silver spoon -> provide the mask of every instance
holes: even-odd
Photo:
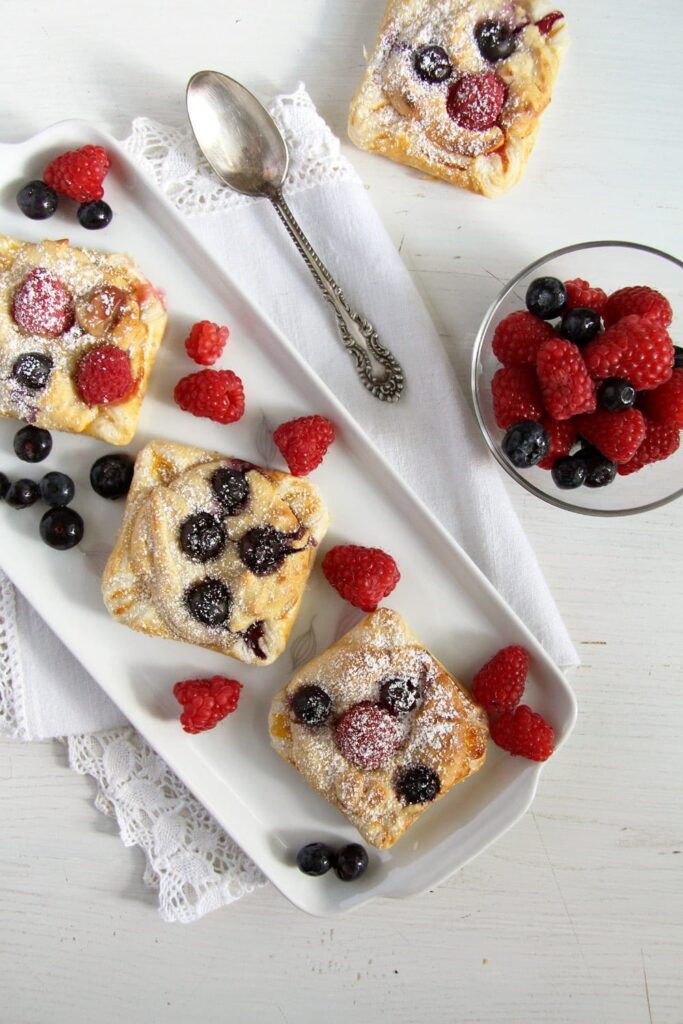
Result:
[[[357,373],[365,387],[379,400],[396,403],[401,396],[405,381],[401,366],[390,352],[379,342],[377,333],[370,321],[350,307],[341,290],[308,241],[283,197],[282,188],[287,174],[289,158],[285,141],[272,118],[262,105],[246,88],[227,76],[213,71],[199,71],[188,82],[186,99],[189,118],[198,146],[219,178],[232,189],[249,196],[267,198],[272,203],[325,297],[334,308],[341,340],[355,362]]]

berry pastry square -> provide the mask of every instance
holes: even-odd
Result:
[[[383,607],[368,616],[330,648],[304,666],[273,699],[270,715],[271,741],[276,752],[298,770],[308,784],[348,817],[366,841],[379,848],[391,847],[434,801],[484,765],[488,733],[485,714],[458,682],[415,637],[398,613]]]
[[[360,148],[379,153],[480,194],[494,196],[506,191],[518,182],[534,145],[541,115],[548,104],[559,68],[565,36],[563,16],[558,12],[547,14],[547,5],[536,0],[388,0],[379,36],[363,80],[351,104],[348,129],[351,140]]]
[[[105,569],[102,586],[105,604],[113,617],[132,628],[151,635],[177,639],[209,648],[250,664],[268,665],[282,653],[297,615],[318,546],[329,524],[328,512],[316,488],[306,480],[212,452],[166,441],[151,441],[139,453],[119,535]]]
[[[24,420],[42,427],[92,435],[112,444],[125,445],[133,437],[148,380],[168,320],[159,294],[128,256],[71,247],[66,240],[30,243],[0,236],[0,415]]]

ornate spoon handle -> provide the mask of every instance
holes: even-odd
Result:
[[[371,322],[350,307],[341,290],[307,239],[283,197],[281,191],[268,196],[326,299],[334,308],[341,340],[355,362],[357,374],[365,387],[379,400],[393,403],[400,399],[405,383],[402,367],[390,352],[379,342],[378,335]]]

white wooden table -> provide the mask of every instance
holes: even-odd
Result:
[[[683,1022],[683,629],[683,503],[635,519],[592,521],[548,508],[516,489],[512,495],[584,662],[573,678],[580,705],[579,722],[570,744],[546,769],[533,811],[494,848],[435,892],[406,902],[384,902],[332,923],[306,918],[269,887],[190,928],[163,925],[141,880],[141,855],[120,845],[112,825],[92,808],[92,785],[69,771],[57,744],[0,743],[0,1018],[5,1022],[298,1022],[539,1022]],[[559,245],[598,237],[631,238],[677,253],[680,241],[680,42],[683,20],[679,0],[600,5],[574,0],[566,5],[574,42],[528,176],[508,200],[486,202],[345,146],[431,309],[458,372],[465,383],[473,327],[503,279],[527,261]],[[0,39],[0,138],[19,139],[50,122],[75,115],[95,120],[122,136],[136,113],[180,123],[185,80],[201,66],[226,70],[265,97],[304,79],[323,116],[343,136],[345,112],[381,13],[383,0],[196,0],[192,2],[3,0]]]

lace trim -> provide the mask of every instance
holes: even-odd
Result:
[[[123,142],[128,153],[146,169],[176,208],[187,215],[207,215],[219,210],[237,209],[256,201],[232,191],[220,183],[208,164],[200,154],[189,127],[178,128],[164,125],[147,118],[134,119],[131,135]],[[285,190],[291,195],[325,183],[345,181],[360,183],[360,179],[349,163],[341,154],[339,141],[318,114],[302,83],[293,93],[277,97],[267,106],[287,142],[290,158]]]
[[[24,740],[28,739],[28,733],[24,701],[24,685],[16,626],[16,612],[14,587],[8,578],[0,571],[0,735],[5,735]]]
[[[134,729],[124,728],[102,733],[68,737],[69,764],[78,773],[92,776],[99,788],[94,803],[101,812],[115,819],[124,845],[141,847],[146,859],[144,882],[158,890],[160,912],[165,921],[188,923],[255,890],[266,882],[262,874]]]

